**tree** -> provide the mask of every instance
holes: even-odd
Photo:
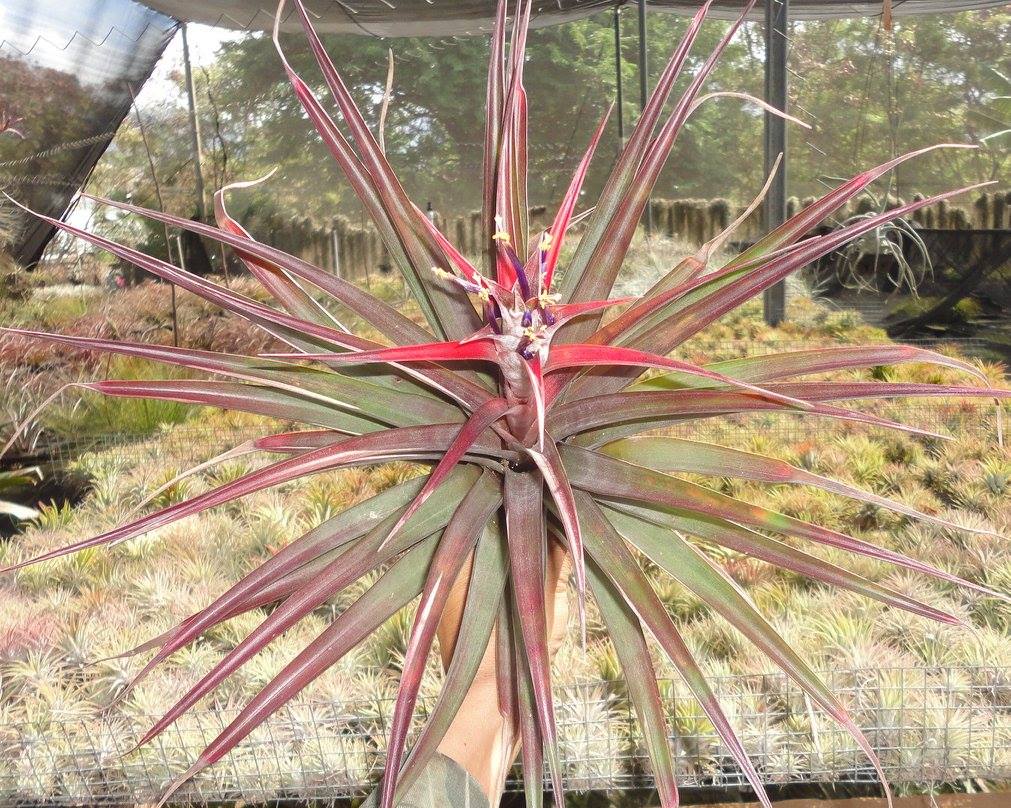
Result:
[[[882,31],[876,19],[857,19],[794,23],[791,35],[791,111],[813,124],[813,131],[791,129],[789,192],[800,197],[817,193],[834,178],[906,150],[938,141],[973,142],[985,136],[978,118],[1002,91],[997,70],[1007,63],[1006,43],[1011,37],[1011,12],[990,11],[896,19],[892,33]],[[379,123],[389,47],[395,52],[396,73],[385,133],[388,155],[413,197],[448,213],[476,209],[482,149],[480,130],[484,102],[483,67],[488,45],[481,37],[388,39],[346,35],[326,39],[373,128]],[[214,64],[196,75],[209,176],[221,182],[260,177],[277,166],[277,180],[235,196],[232,205],[241,217],[288,211],[323,222],[339,212],[357,219],[360,212],[337,173],[319,169],[330,161],[290,92],[269,36],[254,34],[223,45]],[[610,12],[575,22],[536,30],[531,35],[526,74],[531,114],[530,199],[537,204],[555,205],[592,129],[614,96],[613,19]],[[760,110],[732,98],[709,101],[692,116],[657,186],[657,196],[750,199],[763,181],[760,153],[763,119]],[[192,193],[182,96],[144,111],[168,207],[184,215]],[[977,179],[1000,178],[1011,157],[996,144],[977,153],[938,152],[901,171],[895,179],[897,193],[907,196]],[[141,142],[129,120],[97,173],[92,187],[151,202],[152,193]],[[762,93],[763,38],[760,24],[746,24],[706,87]],[[673,14],[649,14],[650,72],[654,81],[687,21]],[[626,122],[633,122],[638,110],[636,25],[632,14],[622,14]],[[613,121],[607,128],[586,184],[588,197],[598,192],[618,139]],[[305,44],[293,36],[284,43],[297,69],[308,77],[316,76]],[[707,22],[692,58],[693,68],[726,29],[726,22]],[[326,99],[321,80],[315,90]]]

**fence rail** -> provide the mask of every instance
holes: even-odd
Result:
[[[262,220],[246,224],[266,242],[311,261],[319,266],[335,270],[347,279],[367,279],[370,274],[391,267],[379,233],[370,225],[357,225],[341,216],[327,223],[265,215]],[[724,199],[654,199],[650,203],[657,234],[701,244],[725,229],[744,208]],[[1011,192],[980,193],[963,208],[944,201],[916,212],[912,218],[919,226],[942,229],[1005,229],[1011,227]],[[482,253],[480,212],[446,215],[434,214],[438,225],[460,250],[467,254]],[[760,207],[741,226],[736,237],[745,241],[762,235]],[[873,206],[871,200],[862,197],[836,214],[836,221],[845,220],[848,216],[869,211]],[[551,213],[543,205],[530,208],[531,230],[549,226]],[[800,199],[793,197],[788,200],[788,216],[815,202],[814,197]],[[891,200],[893,207],[903,200]]]
[[[872,670],[832,670],[823,675],[876,749],[890,783],[927,785],[976,778],[995,780],[1011,778],[1011,668],[887,668]],[[0,804],[101,805],[151,802],[236,714],[232,709],[205,709],[190,714],[142,751],[123,757],[155,717],[98,714],[91,718],[0,725]],[[360,795],[372,788],[382,768],[392,699],[297,703],[278,713],[217,765],[201,773],[177,795],[180,802],[202,804],[224,801],[266,802],[280,799],[321,800]],[[864,785],[876,782],[874,770],[847,732],[813,709],[798,688],[781,674],[714,677],[712,682],[764,783]],[[649,766],[631,709],[617,683],[593,682],[560,689],[557,694],[558,727],[566,787],[572,791],[611,790],[651,786]],[[740,790],[747,787],[741,770],[677,682],[661,681],[681,785]],[[424,698],[419,705],[419,724],[433,704]],[[508,787],[521,788],[514,770]]]

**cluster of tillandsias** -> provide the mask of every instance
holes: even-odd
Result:
[[[836,531],[736,499],[675,475],[690,474],[809,485],[934,523],[950,524],[881,496],[760,455],[683,438],[639,434],[731,413],[784,412],[918,431],[838,404],[846,400],[930,395],[1006,398],[1011,392],[982,386],[796,380],[812,374],[906,362],[937,363],[982,378],[976,368],[950,357],[906,346],[845,347],[752,357],[706,367],[669,357],[678,346],[740,304],[846,242],[961,190],[910,203],[820,236],[806,235],[874,181],[925,148],[858,174],[719,267],[709,265],[738,222],[701,247],[636,299],[608,299],[657,177],[690,113],[709,98],[740,93],[701,94],[701,88],[743,19],[730,27],[669,111],[666,105],[708,10],[701,7],[663,72],[563,267],[561,251],[604,120],[599,125],[549,229],[535,235],[528,231],[526,104],[522,70],[531,3],[521,1],[509,27],[506,1],[499,2],[487,84],[483,224],[488,243],[483,266],[472,264],[407,197],[300,4],[294,6],[350,138],[277,48],[298,99],[373,220],[425,319],[424,326],[339,277],[255,240],[227,212],[221,192],[216,196],[216,227],[109,200],[94,200],[217,240],[233,249],[278,305],[267,305],[108,239],[50,219],[51,224],[250,321],[291,348],[286,354],[250,356],[32,332],[30,336],[183,366],[215,378],[81,383],[102,394],[207,404],[302,422],[313,429],[260,437],[225,454],[274,453],[283,458],[212,489],[21,565],[124,540],[254,492],[322,471],[401,460],[432,464],[428,476],[402,483],[328,519],[286,547],[177,627],[134,650],[156,652],[136,679],[222,621],[276,602],[276,608],[152,727],[141,743],[149,742],[276,637],[331,597],[377,569],[383,574],[245,706],[176,785],[218,760],[314,679],[419,594],[391,724],[380,805],[390,808],[429,759],[462,701],[497,625],[501,708],[519,728],[528,804],[540,804],[545,759],[558,800],[564,799],[545,620],[545,561],[550,542],[562,544],[571,558],[581,623],[586,597],[593,597],[613,642],[644,737],[662,805],[677,805],[677,792],[667,719],[646,639],[648,631],[667,655],[763,803],[769,805],[760,777],[701,669],[638,562],[643,555],[719,614],[796,681],[810,699],[845,727],[881,775],[874,749],[836,697],[730,577],[689,539],[688,535],[948,624],[959,618],[770,536],[779,535],[872,558],[996,597],[1004,595],[920,561]],[[471,574],[460,630],[439,699],[406,760],[404,754],[423,671],[450,588],[470,560]],[[349,331],[326,305],[339,304],[394,344],[384,345]]]

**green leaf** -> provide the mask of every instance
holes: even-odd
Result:
[[[855,725],[843,706],[820,678],[758,611],[745,593],[725,573],[679,535],[612,509],[606,516],[621,534],[661,568],[698,597],[746,637],[801,687],[810,697],[836,720],[845,727],[864,752],[878,773],[882,786],[889,791],[878,757],[864,735]]]
[[[580,494],[581,516],[585,521],[590,551],[599,567],[606,572],[627,600],[629,606],[648,627],[679,672],[758,795],[764,806],[772,808],[757,772],[696,662],[628,547],[597,505],[588,495]],[[665,789],[676,800],[676,790],[672,790],[669,783]]]
[[[662,511],[671,511],[722,519],[748,526],[808,540],[892,563],[991,596],[1006,597],[987,588],[920,561],[850,536],[727,496],[683,480],[569,445],[561,445],[560,450],[572,485],[600,498],[637,502]]]
[[[593,561],[587,564],[588,580],[621,666],[631,700],[644,736],[662,808],[678,805],[678,794],[668,728],[657,683],[657,677],[639,621],[632,609]]]
[[[898,513],[950,529],[994,535],[991,531],[961,527],[953,522],[923,513],[907,505],[793,466],[783,461],[736,449],[697,441],[662,436],[629,437],[603,446],[598,451],[612,457],[663,472],[685,472],[708,476],[738,478],[774,484],[791,484],[808,485],[836,494],[891,510]]]
[[[352,414],[285,391],[257,385],[217,381],[193,380],[106,380],[82,385],[86,388],[111,396],[165,400],[222,408],[234,411],[258,414],[284,421],[291,421],[324,427],[350,435],[362,434],[384,429],[384,424],[379,421],[358,417]]]
[[[903,609],[942,623],[960,625],[961,621],[952,615],[924,604],[903,594],[781,542],[725,520],[639,507],[627,504],[602,503],[603,509],[620,511],[668,530],[679,531],[717,545],[760,559],[781,569],[789,570],[815,580],[852,591],[894,607]]]
[[[970,364],[932,351],[901,344],[887,344],[867,346],[822,347],[810,350],[789,352],[727,360],[706,365],[706,370],[717,372],[738,380],[759,383],[781,380],[798,376],[842,370],[864,369],[882,365],[894,365],[904,363],[929,363],[964,371],[986,381],[979,370]],[[688,388],[712,388],[718,385],[683,373],[674,372],[660,375],[631,385],[627,390],[666,390]]]
[[[477,545],[459,631],[448,668],[438,697],[426,722],[401,771],[398,782],[398,794],[406,793],[432,757],[461,706],[479,667],[489,643],[499,610],[508,574],[507,550],[505,542],[505,533],[498,521],[491,520]]]
[[[438,545],[435,537],[422,543],[398,561],[368,590],[337,618],[250,701],[239,714],[206,748],[192,767],[174,782],[162,799],[167,800],[176,789],[195,774],[220,759],[274,713],[415,597],[421,589],[430,560]]]
[[[545,554],[546,542],[541,479],[532,475],[506,470],[504,479],[506,521],[510,561],[510,577],[526,659],[519,659],[519,665],[526,665],[530,673],[541,737],[545,746],[555,792],[563,795],[561,765],[558,749],[554,710],[550,681],[550,658],[547,645],[545,606]]]

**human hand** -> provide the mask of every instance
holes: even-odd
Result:
[[[475,676],[459,711],[439,747],[440,752],[458,763],[474,777],[494,805],[501,793],[506,775],[514,760],[519,747],[517,728],[502,716],[499,707],[496,670],[497,664],[497,643],[494,631]],[[549,653],[554,657],[565,638],[568,614],[568,580],[571,570],[571,557],[558,541],[551,538],[547,557],[545,581],[545,614]],[[444,670],[449,666],[461,624],[470,577],[469,561],[454,583],[437,630]]]

